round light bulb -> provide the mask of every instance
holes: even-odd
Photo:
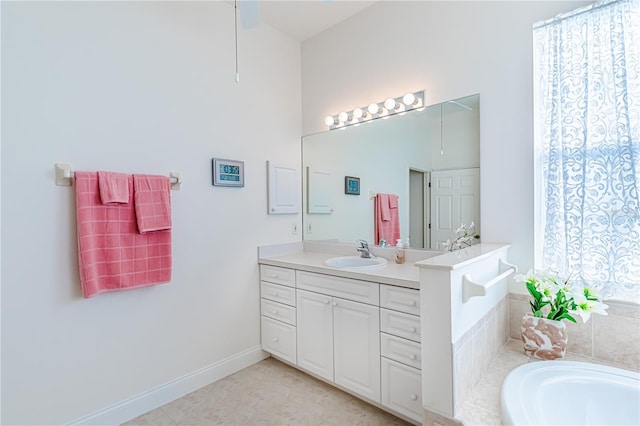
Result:
[[[338,118],[341,123],[345,123],[349,118],[348,114],[345,112],[341,112],[338,117]]]
[[[406,105],[413,105],[416,100],[415,95],[412,93],[408,93],[404,95],[403,99],[403,103]]]
[[[325,119],[325,124],[328,126],[334,125],[335,124],[335,120],[333,116],[327,116]]]
[[[380,109],[378,104],[374,103],[373,103],[369,105],[368,110],[370,114],[376,114],[378,113]]]
[[[355,120],[359,119],[363,117],[363,112],[361,108],[357,108],[353,110],[353,119]]]
[[[392,98],[388,98],[384,103],[385,108],[390,111],[394,109],[395,109],[396,103],[394,99]]]

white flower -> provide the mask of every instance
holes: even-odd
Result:
[[[589,319],[591,314],[594,313],[604,315],[608,315],[606,310],[609,306],[597,300],[591,300],[586,297],[585,293],[591,296],[590,290],[585,288],[584,292],[580,293],[574,294],[574,302],[577,308],[577,309],[571,312],[579,315],[585,324]]]
[[[517,282],[527,282],[531,280],[536,278],[534,271],[530,268],[526,274],[518,274],[514,276],[514,280]]]

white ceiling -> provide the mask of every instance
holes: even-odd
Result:
[[[260,0],[259,5],[260,21],[287,34],[299,41],[303,41],[344,20],[376,2],[369,0],[293,0],[289,1],[271,0]]]

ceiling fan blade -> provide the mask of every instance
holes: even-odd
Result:
[[[258,27],[260,22],[260,6],[258,0],[242,0],[238,2],[240,10],[241,25],[243,29],[249,29]]]

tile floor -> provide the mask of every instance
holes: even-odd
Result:
[[[409,425],[400,419],[272,358],[269,358],[130,421],[127,426],[160,425],[297,425],[301,426],[326,425]],[[518,366],[533,361],[523,353],[521,341],[511,339],[505,345],[463,405],[457,418],[466,425],[501,425],[500,406],[500,393],[503,381],[509,372]],[[579,355],[567,353],[566,360],[595,362]]]
[[[161,407],[125,423],[128,426],[157,425],[306,425],[408,425],[408,423],[365,402],[272,358],[260,362]]]

